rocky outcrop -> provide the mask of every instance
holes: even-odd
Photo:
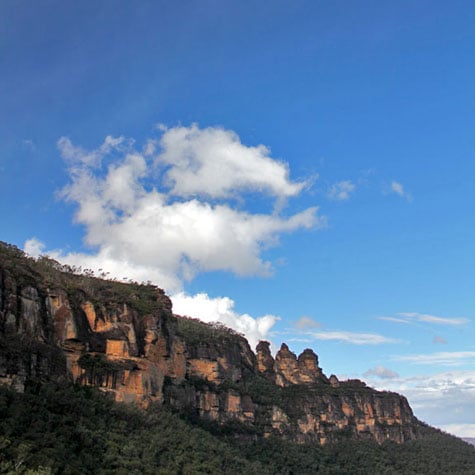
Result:
[[[274,359],[271,354],[270,347],[270,343],[266,341],[260,341],[256,347],[257,359],[257,368],[260,373],[268,379],[275,382]]]
[[[218,424],[241,424],[240,432],[263,436],[277,435],[302,442],[327,443],[345,435],[379,441],[392,440],[399,443],[415,437],[417,423],[405,398],[393,393],[375,391],[358,381],[340,381],[333,375],[328,379],[319,367],[318,356],[308,348],[297,357],[284,343],[273,359],[268,342],[259,342],[255,355],[242,336],[219,325],[211,325],[173,315],[171,303],[161,289],[150,285],[126,284],[77,275],[50,259],[35,260],[25,257],[18,249],[2,244],[0,248],[0,382],[14,386],[18,391],[52,378],[68,378],[78,383],[93,386],[114,396],[116,400],[147,406],[152,402],[164,404],[185,415]]]
[[[318,365],[318,356],[310,349],[305,349],[297,358],[295,354],[289,350],[287,344],[283,343],[274,360],[270,351],[270,343],[265,341],[260,341],[256,348],[258,365],[257,369],[265,378],[281,387],[296,384],[315,384],[319,382],[329,382]]]

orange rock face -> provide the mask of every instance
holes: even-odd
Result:
[[[46,303],[47,306],[50,310],[53,318],[55,339],[56,343],[61,344],[68,340],[75,340],[79,339],[78,328],[67,296],[62,290],[57,290],[47,296]]]
[[[274,366],[274,370],[276,375],[276,384],[280,386],[284,386],[298,383],[300,378],[300,373],[297,361],[296,355],[290,351],[287,345],[283,343],[279,351],[277,352]]]
[[[256,347],[257,357],[257,367],[259,372],[272,379],[276,378],[275,377],[274,370],[274,359],[271,354],[270,347],[270,343],[266,341],[260,341]]]
[[[303,383],[316,383],[322,376],[322,371],[318,365],[318,358],[316,354],[310,349],[305,349],[302,354],[299,355],[298,360],[299,376],[299,380]]]
[[[124,340],[117,340],[107,339],[106,342],[106,352],[105,352],[107,356],[118,357],[122,357],[124,358],[129,357],[128,343]]]
[[[29,273],[26,280],[29,285],[19,285],[12,270],[0,268],[0,330],[4,339],[19,337],[34,343],[32,353],[17,359],[14,352],[0,353],[0,382],[21,390],[28,381],[68,375],[71,379],[81,384],[94,386],[114,396],[116,400],[146,406],[155,401],[187,413],[224,424],[234,420],[246,424],[264,437],[274,434],[299,442],[324,444],[337,439],[341,431],[363,439],[402,442],[414,437],[414,417],[406,400],[399,395],[374,391],[358,381],[339,381],[333,374],[328,380],[320,368],[317,355],[310,349],[305,350],[297,357],[284,343],[273,359],[268,342],[260,342],[255,356],[244,338],[234,333],[202,324],[180,326],[178,317],[172,315],[170,302],[160,289],[153,288],[141,294],[142,301],[129,289],[120,288],[122,284],[81,280],[85,288],[78,288],[74,279],[70,283],[75,290],[63,285],[64,275],[49,277],[48,285],[41,282],[34,283]]]
[[[189,367],[188,371],[188,375],[203,379],[207,381],[215,383],[220,381],[221,379],[219,372],[218,361],[195,359],[189,359],[188,362]]]

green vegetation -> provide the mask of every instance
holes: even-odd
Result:
[[[68,385],[48,384],[35,393],[18,394],[0,386],[0,473],[20,474],[35,473],[66,474],[197,474],[270,473],[258,462],[251,462],[240,456],[237,450],[201,429],[192,427],[163,408],[154,408],[146,412],[136,408],[115,403],[97,391],[86,387]]]
[[[224,344],[233,342],[244,336],[219,322],[211,323],[205,323],[195,318],[187,317],[175,317],[176,328],[179,335],[182,336],[189,345],[197,345],[204,342]]]
[[[103,303],[107,301],[107,305],[112,306],[125,303],[142,314],[162,314],[170,306],[170,302],[161,289],[149,283],[138,283],[126,278],[121,282],[116,279],[109,279],[107,272],[101,272],[98,278],[91,269],[83,269],[79,267],[62,264],[47,256],[41,256],[36,259],[27,256],[23,251],[12,245],[0,241],[0,268],[15,276],[15,280],[20,287],[30,286],[37,287],[40,281],[43,287],[60,288],[67,292],[71,297],[77,293],[84,294],[93,303]]]
[[[429,427],[421,426],[421,438],[401,445],[391,443],[380,445],[371,442],[344,440],[333,446],[298,445],[278,438],[260,439],[231,425],[218,436],[179,418],[164,407],[152,407],[146,411],[114,402],[97,390],[65,383],[50,383],[20,395],[0,385],[0,473],[17,474],[206,474],[338,474],[405,474],[475,474],[475,449],[460,440]]]
[[[51,346],[31,338],[20,337],[19,335],[0,335],[0,360],[3,366],[2,371],[6,374],[17,374],[23,372],[27,372],[29,376],[29,383],[44,381],[52,377],[60,377],[66,373],[66,359],[63,352],[59,348]],[[43,366],[41,363],[48,362]]]
[[[252,442],[232,439],[233,447],[239,447],[241,455],[250,460],[257,460],[266,467],[271,468],[272,473],[286,475],[295,474],[304,475],[309,474],[356,475],[462,475],[473,475],[475,471],[475,449],[458,439],[431,428],[426,427],[420,439],[400,445],[393,443],[378,444],[368,441],[343,440],[332,446],[320,446],[291,443],[276,437],[256,440]]]
[[[270,382],[265,377],[250,371],[239,383],[234,383],[235,389],[239,391],[243,395],[249,395],[255,403],[263,405],[273,405],[282,406],[283,402],[282,393],[284,388],[282,388]]]

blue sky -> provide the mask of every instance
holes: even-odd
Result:
[[[308,346],[316,350],[325,373],[365,379],[370,385],[405,393],[419,418],[460,435],[475,436],[474,260],[475,92],[475,5],[469,1],[265,1],[95,2],[3,0],[0,5],[0,211],[3,216],[0,239],[75,264],[103,269],[113,275],[157,282],[173,296],[176,310],[208,320],[218,319],[246,333],[253,343],[260,337],[272,340],[274,351],[285,340],[297,354]]]

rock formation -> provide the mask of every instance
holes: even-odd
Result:
[[[268,342],[259,342],[255,355],[242,336],[222,326],[205,324],[193,319],[173,315],[171,301],[159,288],[149,285],[127,284],[76,274],[69,268],[47,258],[31,259],[12,246],[0,243],[0,382],[11,385],[20,390],[49,379],[63,377],[81,384],[94,386],[122,401],[146,406],[153,402],[164,404],[192,418],[200,418],[219,424],[241,424],[244,431],[267,437],[273,434],[301,442],[327,443],[345,435],[379,441],[392,440],[399,443],[417,436],[417,423],[405,398],[394,393],[374,391],[359,381],[339,381],[333,374],[328,380],[318,365],[318,356],[309,348],[297,357],[284,343],[273,359]]]
[[[287,386],[295,384],[314,384],[318,382],[329,382],[318,365],[318,356],[310,349],[305,349],[297,358],[295,354],[290,351],[287,344],[283,343],[274,360],[270,351],[270,343],[265,341],[260,341],[256,348],[258,365],[257,369],[265,378],[279,386]]]

